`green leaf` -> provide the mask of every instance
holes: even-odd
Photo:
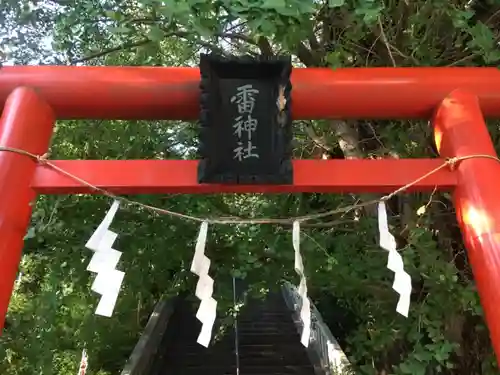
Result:
[[[36,233],[35,229],[34,227],[30,227],[24,237],[24,240],[30,239],[35,237]]]
[[[191,12],[191,8],[189,4],[188,3],[184,1],[180,1],[180,2],[175,3],[174,10],[174,14],[182,15]]]
[[[413,355],[414,358],[423,363],[427,363],[428,362],[432,359],[432,355],[428,352],[422,350],[422,351]]]
[[[371,8],[373,9],[368,9],[364,10],[364,12],[363,19],[365,23],[370,24],[371,24],[377,21],[380,15],[382,9],[380,8]]]
[[[302,0],[298,0],[296,3],[297,9],[299,13],[306,14],[311,14],[315,13],[316,9],[313,2],[306,1]]]
[[[495,38],[490,28],[486,25],[484,23],[478,22],[474,27],[470,29],[470,34],[473,38],[469,45],[474,47],[478,47],[484,51],[488,51],[494,48],[495,42]]]
[[[185,1],[178,2],[171,2],[167,5],[159,7],[159,11],[166,17],[170,20],[177,18],[184,20],[187,15],[190,15],[191,11],[190,5]]]
[[[277,11],[278,12],[281,10],[286,8],[286,1],[284,0],[265,0],[263,4],[261,6],[262,9],[273,9]]]
[[[131,31],[128,27],[122,26],[119,26],[115,27],[109,27],[108,29],[111,33],[118,34],[123,34],[128,33]]]
[[[174,15],[174,8],[170,6],[162,6],[158,8],[158,9],[161,14],[169,20],[171,20]]]
[[[492,50],[485,53],[484,59],[487,64],[498,63],[496,62],[500,61],[500,51],[496,50]]]
[[[297,8],[287,7],[281,7],[275,9],[277,13],[287,17],[296,17],[300,15],[300,14]]]
[[[163,40],[165,36],[165,33],[157,26],[154,25],[150,27],[150,29],[147,34],[147,37],[153,41],[157,41],[156,42]]]
[[[339,7],[343,6],[345,4],[345,0],[328,0],[328,7],[332,8]]]
[[[113,20],[119,20],[120,18],[120,14],[116,12],[112,11],[106,11],[105,13],[107,17],[108,17]]]
[[[335,51],[335,52],[331,52],[327,53],[326,58],[326,62],[328,63],[329,67],[336,68],[341,67],[342,65],[341,51]]]
[[[265,36],[271,35],[276,32],[276,23],[264,16],[262,16],[250,22],[249,23],[250,27],[258,32],[262,33]]]
[[[426,365],[418,362],[412,362],[406,363],[408,362],[404,362],[400,364],[399,368],[403,374],[414,375],[425,375],[426,371]]]
[[[200,36],[207,37],[207,38],[213,36],[213,32],[208,28],[201,24],[200,22],[196,21],[195,21],[192,26],[193,28]]]

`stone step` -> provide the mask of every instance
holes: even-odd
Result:
[[[300,344],[300,337],[292,318],[292,314],[287,308],[280,294],[277,294],[265,302],[255,301],[244,307],[237,319],[238,331],[239,375],[314,375],[314,370],[311,364],[306,349]],[[156,372],[148,375],[236,375],[235,334],[233,327],[228,327],[222,339],[211,344],[209,348],[205,348],[195,342],[201,329],[201,323],[197,321],[192,311],[184,310],[174,312],[175,317],[172,321],[171,331],[168,331],[157,356]]]
[[[240,375],[275,375],[279,374],[286,375],[313,375],[314,373],[311,365],[301,366],[289,366],[285,365],[267,366],[244,366],[240,365],[239,372]],[[237,370],[236,366],[227,367],[225,366],[214,367],[204,366],[181,366],[183,367],[174,368],[165,372],[159,372],[158,375],[189,375],[193,374],[200,375],[235,375]]]

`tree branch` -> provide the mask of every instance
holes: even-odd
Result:
[[[302,122],[304,125],[305,132],[314,143],[319,147],[328,152],[332,152],[332,147],[328,145],[326,141],[321,137],[317,135],[312,124],[306,122]]]
[[[392,53],[390,44],[389,43],[383,27],[382,21],[381,20],[379,16],[378,20],[378,24],[381,38],[387,50],[388,56],[390,59],[392,63],[393,67],[396,67],[397,65]]]
[[[297,47],[297,55],[300,61],[307,67],[318,66],[320,65],[320,61],[317,61],[317,60],[311,51],[307,48],[303,42],[300,42]]]
[[[321,47],[315,35],[313,30],[311,30],[311,32],[308,37],[309,44],[311,48],[312,51],[317,51],[321,50]]]
[[[148,43],[153,42],[149,39],[145,38],[135,42],[131,42],[127,43],[85,56],[81,58],[75,59],[70,61],[70,64],[74,64],[86,62],[93,59],[105,56],[111,53],[126,50],[148,44]],[[242,41],[250,42],[255,45],[256,43],[248,37],[244,35],[240,34],[226,34],[222,33],[217,35],[224,38],[244,40]],[[191,40],[201,46],[217,52],[223,55],[225,54],[220,48],[208,42],[200,40]],[[177,31],[173,32],[165,32],[165,38],[176,36],[185,39],[192,35],[191,33],[184,31]]]
[[[258,38],[257,43],[262,55],[267,56],[272,56],[274,55],[273,50],[267,38],[262,36]]]
[[[76,59],[70,61],[71,66],[72,65],[89,61],[90,60],[108,55],[108,54],[129,49],[141,46],[147,44],[152,41],[146,38],[139,41],[126,43],[103,51],[98,52]]]
[[[238,33],[215,33],[214,36],[223,38],[239,40],[255,45],[257,45],[257,43],[250,37],[246,35]]]

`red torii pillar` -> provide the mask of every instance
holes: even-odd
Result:
[[[472,154],[496,156],[482,116],[500,117],[500,71],[495,68],[400,68],[330,69],[317,68],[313,69],[295,69],[292,74],[293,94],[293,117],[298,119],[341,118],[430,118],[434,112],[435,138],[442,157],[466,156]],[[45,67],[5,67],[0,70],[0,103],[5,104],[0,125],[0,145],[22,149],[38,155],[46,152],[54,121],[52,110],[58,119],[83,118],[118,119],[194,119],[198,118],[199,70],[194,68],[106,67]],[[405,160],[294,160],[294,184],[287,186],[198,185],[196,177],[196,161],[137,160],[133,161],[54,161],[57,165],[99,187],[123,194],[148,193],[271,192],[312,191],[329,193],[350,191],[355,192],[389,192],[412,181],[439,165],[445,160],[413,159]],[[413,186],[411,190],[453,190],[457,215],[474,273],[496,355],[500,358],[500,224],[500,210],[495,187],[500,185],[500,164],[493,160],[475,158],[459,162],[454,171],[443,170]],[[0,151],[0,174],[3,178],[0,187],[0,326],[2,326],[18,267],[24,234],[28,223],[34,193],[62,194],[92,192],[69,178],[43,166],[38,166],[26,156]]]
[[[23,241],[30,219],[35,192],[31,185],[34,173],[38,162],[27,156],[9,152],[0,152],[0,316],[0,327],[3,327],[5,316],[18,270],[23,245]],[[0,146],[21,149],[36,155],[42,155],[47,152],[52,134],[54,123],[54,116],[51,108],[30,89],[24,88],[16,88],[7,98],[0,121]]]
[[[478,97],[464,90],[456,90],[447,97],[437,109],[434,119],[434,131],[435,139],[440,155],[444,157],[466,157],[470,155],[478,155],[491,156],[491,158],[473,158],[460,161],[456,166],[457,184],[453,192],[454,203],[457,218],[463,237],[479,294],[496,355],[500,360],[500,197],[500,161],[492,159],[497,156],[482,114]]]

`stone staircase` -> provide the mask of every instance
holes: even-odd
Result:
[[[299,335],[292,319],[291,314],[284,301],[281,293],[270,294],[264,301],[251,300],[243,309],[237,319],[238,333],[238,359],[236,355],[235,333],[233,326],[229,327],[226,333],[216,342],[205,348],[195,342],[202,326],[195,317],[194,308],[186,301],[179,301],[176,306],[169,320],[167,329],[155,357],[150,375],[272,375],[286,375],[290,374],[303,375],[314,375],[314,370],[305,348],[301,345]]]

